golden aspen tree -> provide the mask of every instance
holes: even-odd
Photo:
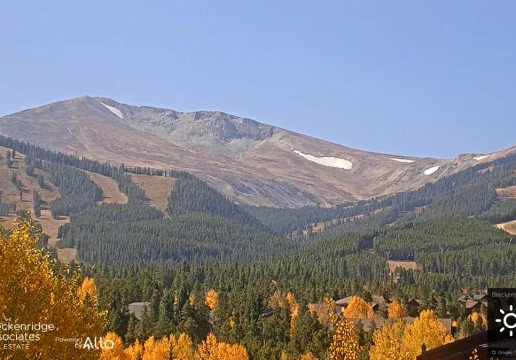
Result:
[[[286,301],[281,294],[279,290],[276,290],[270,297],[268,302],[268,306],[274,311],[284,307],[286,305]]]
[[[286,353],[285,352],[281,352],[280,359],[281,360],[288,360],[288,357]]]
[[[362,350],[359,344],[359,339],[354,324],[346,320],[340,320],[337,324],[335,335],[334,334],[330,348],[330,360],[357,360]]]
[[[468,320],[472,322],[474,326],[478,322],[480,318],[483,329],[487,328],[487,319],[485,315],[474,311],[473,313],[468,316]]]
[[[218,301],[218,295],[216,291],[212,289],[210,289],[207,294],[206,296],[205,303],[208,308],[212,311],[216,308]]]
[[[186,333],[181,333],[177,339],[172,335],[170,335],[170,341],[169,339],[171,350],[171,354],[172,358],[183,360],[193,360],[195,355],[193,344],[191,339]]]
[[[112,332],[108,332],[104,338],[103,336],[104,344],[111,340],[113,343],[113,347],[109,349],[107,348],[102,349],[100,360],[132,360],[126,352],[125,353],[124,345],[120,337],[116,333]]]
[[[83,281],[80,288],[79,288],[77,293],[79,297],[83,300],[88,296],[93,300],[96,300],[97,294],[97,290],[95,282],[93,278],[87,277],[83,280]]]
[[[10,231],[6,231],[0,227],[0,286],[1,290],[0,303],[0,323],[26,326],[38,324],[39,330],[15,331],[10,334],[17,336],[26,333],[33,335],[33,341],[23,342],[29,348],[19,347],[20,341],[10,341],[6,344],[15,347],[10,349],[3,346],[0,350],[0,359],[51,359],[56,360],[67,359],[95,359],[100,357],[100,351],[84,349],[72,342],[60,341],[59,339],[98,337],[102,336],[106,321],[106,313],[98,311],[96,305],[84,303],[77,295],[81,277],[77,270],[72,273],[56,275],[53,270],[55,261],[50,259],[48,254],[44,254],[36,245],[41,235],[32,219],[28,216],[16,219]]]
[[[395,299],[388,307],[388,317],[391,318],[391,317],[400,318],[407,316],[408,311],[407,310],[406,306],[405,306]]]
[[[211,332],[203,342],[198,346],[197,353],[195,357],[196,360],[224,360],[228,359],[235,360],[248,360],[249,358],[247,351],[242,345],[235,344],[235,345],[223,343],[218,343],[216,337]]]
[[[219,343],[217,349],[218,360],[228,359],[235,360],[248,360],[249,358],[247,351],[244,346],[239,344],[235,344]]]
[[[407,324],[404,320],[399,319],[391,324],[385,324],[380,327],[380,329],[376,330],[373,335],[373,344],[369,351],[369,356],[370,360],[408,360],[401,352],[401,343],[404,338]]]
[[[152,335],[144,344],[143,348],[144,348],[142,360],[169,360],[170,356],[170,346],[168,338],[164,338],[156,341]]]
[[[143,347],[137,339],[134,343],[127,348],[125,350],[126,355],[128,356],[128,360],[139,360],[142,358],[143,354]]]
[[[338,317],[334,310],[335,306],[335,302],[333,299],[324,297],[322,303],[317,305],[309,304],[308,307],[309,311],[317,316],[318,320],[321,324],[325,326],[330,324],[334,324],[338,319]]]
[[[349,318],[371,319],[374,318],[374,313],[370,304],[360,297],[354,295],[343,312],[344,317]]]
[[[308,353],[303,355],[298,359],[301,360],[320,360],[311,353]]]
[[[291,333],[293,329],[296,321],[299,316],[299,306],[296,300],[294,295],[290,292],[288,292],[285,298],[289,307],[291,319],[290,317],[290,331]]]
[[[433,310],[424,310],[420,313],[419,317],[414,320],[414,323],[407,326],[405,332],[401,348],[401,353],[406,353],[409,359],[415,359],[422,351],[421,347],[424,343],[428,350],[444,345],[453,341],[453,337],[447,331],[443,324],[439,321]]]
[[[215,336],[211,333],[207,336],[206,340],[202,341],[200,345],[198,346],[197,351],[195,358],[197,360],[217,360],[217,341]]]

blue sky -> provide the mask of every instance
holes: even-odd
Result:
[[[85,95],[109,97],[128,104],[165,107],[181,111],[204,110],[221,110],[356,148],[393,154],[450,158],[464,152],[485,153],[516,145],[516,49],[514,45],[516,2],[512,1],[264,1],[51,1],[20,1],[4,1],[0,15],[0,115],[6,114],[60,100]]]

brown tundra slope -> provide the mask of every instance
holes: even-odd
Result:
[[[167,109],[130,106],[105,98],[82,97],[53,103],[0,118],[0,134],[30,142],[45,148],[80,155],[99,160],[138,166],[185,170],[198,176],[235,201],[248,204],[287,207],[300,207],[306,205],[329,206],[351,200],[364,199],[417,188],[429,182],[485,161],[509,154],[516,150],[512,148],[493,154],[465,154],[452,159],[417,158],[368,152],[350,148],[244,118],[215,111],[201,111],[185,113]]]

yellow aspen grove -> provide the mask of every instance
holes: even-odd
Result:
[[[211,333],[207,335],[207,339],[200,344],[197,350],[197,353],[195,357],[196,360],[224,360],[228,359],[235,360],[247,360],[249,359],[247,351],[242,345],[235,344],[235,345],[223,343],[218,343],[215,336]]]
[[[388,309],[388,317],[391,318],[391,317],[400,318],[407,316],[407,310],[405,306],[395,299],[389,306]]]
[[[143,354],[143,347],[137,339],[134,344],[125,349],[125,351],[128,360],[139,360],[142,358]]]
[[[404,321],[400,319],[391,324],[385,324],[380,327],[380,329],[376,330],[373,335],[373,344],[369,351],[369,356],[370,360],[408,360],[408,358],[401,353],[401,343],[405,335],[405,329],[408,324]]]
[[[208,308],[212,311],[216,308],[218,301],[218,295],[216,291],[212,289],[210,289],[207,294],[206,296],[205,303]]]
[[[156,341],[152,335],[144,344],[144,350],[142,360],[169,360],[170,356],[170,346],[168,338],[164,338],[160,340]]]
[[[67,278],[64,274],[56,275],[53,270],[55,262],[35,246],[41,236],[32,219],[28,216],[16,219],[10,231],[6,231],[0,227],[0,323],[14,326],[9,334],[3,331],[1,335],[9,335],[10,339],[4,342],[0,350],[0,359],[51,359],[55,360],[82,359],[99,359],[101,350],[88,350],[75,346],[75,342],[60,340],[73,338],[92,339],[102,336],[106,321],[106,315],[90,303],[85,303],[77,294],[80,282],[80,274],[76,271]],[[25,341],[24,334],[30,337]],[[17,331],[15,325],[19,326]]]
[[[370,304],[363,299],[357,296],[353,296],[352,298],[343,312],[343,316],[347,318],[353,318],[370,319],[374,318],[374,313]]]
[[[359,344],[358,334],[355,330],[354,324],[345,320],[341,320],[337,323],[336,332],[330,346],[330,360],[357,360],[362,350]]]
[[[124,349],[124,345],[120,337],[116,333],[112,332],[108,332],[105,337],[103,337],[105,343],[109,341],[113,341],[113,347],[109,349],[107,348],[102,349],[100,360],[133,360],[129,356]]]
[[[407,326],[405,332],[401,348],[401,352],[407,355],[407,359],[415,359],[422,351],[421,347],[423,343],[428,350],[444,345],[453,341],[453,337],[449,334],[444,326],[438,319],[435,313],[431,310],[423,310],[417,319],[415,319],[413,324]]]
[[[186,333],[181,333],[177,339],[171,334],[169,340],[171,351],[171,355],[173,359],[188,360],[194,360],[195,353],[192,341],[190,337]]]
[[[96,300],[97,293],[97,289],[93,278],[86,277],[83,281],[81,286],[78,290],[78,295],[83,301],[88,295],[92,300]]]

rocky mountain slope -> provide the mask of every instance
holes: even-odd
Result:
[[[351,200],[360,200],[418,188],[426,183],[486,161],[505,156],[516,151],[516,147],[493,154],[464,154],[450,160],[412,157],[374,153],[349,148],[248,119],[214,111],[201,111],[186,113],[149,107],[139,107],[122,104],[106,98],[81,97],[75,99],[53,103],[0,118],[0,134],[30,142],[45,148],[88,157],[93,159],[129,165],[185,170],[198,176],[236,202],[249,204],[285,207],[300,207],[306,205],[329,206]]]

